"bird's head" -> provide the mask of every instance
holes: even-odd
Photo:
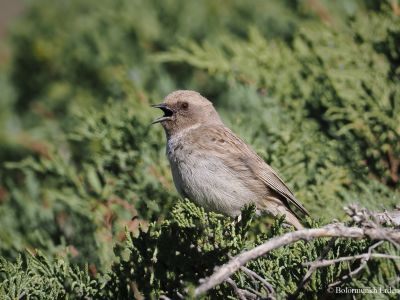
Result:
[[[152,107],[158,108],[165,112],[163,116],[153,121],[153,123],[161,123],[165,130],[167,135],[170,136],[177,133],[186,128],[199,124],[206,124],[221,123],[221,121],[218,114],[214,108],[212,103],[197,92],[186,90],[179,90],[171,93],[165,98],[163,103],[152,105]]]

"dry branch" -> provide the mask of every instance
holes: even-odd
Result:
[[[241,289],[236,285],[235,281],[230,278],[229,278],[225,281],[228,283],[232,286],[234,290],[236,295],[237,295],[240,300],[247,300],[247,299],[245,295],[246,293],[249,298],[249,295],[251,299],[256,299],[257,297],[257,295],[253,294],[252,293]]]
[[[240,269],[249,276],[256,280],[260,281],[263,286],[268,290],[270,299],[276,299],[275,291],[272,285],[259,275],[246,267],[242,266]]]
[[[369,259],[375,254],[371,252],[385,241],[380,241],[369,247],[367,254],[366,252],[364,258],[362,258],[360,266],[354,270],[349,272],[347,275],[342,276],[342,278],[333,283],[329,284],[330,288],[341,284],[342,282],[355,276],[358,274],[366,267],[369,260]],[[400,258],[397,256],[392,256],[391,259],[395,259]]]
[[[315,267],[311,266],[307,271],[307,272],[300,283],[299,283],[297,288],[295,292],[292,294],[292,298],[297,298],[299,294],[312,275],[316,269]],[[318,261],[322,260],[328,253],[332,248],[337,238],[332,238],[326,246],[325,246],[317,260]]]
[[[327,260],[323,260],[314,262],[306,263],[302,264],[305,266],[311,266],[316,268],[325,267],[338,263],[347,261],[363,259],[377,258],[390,259],[400,260],[400,256],[391,255],[379,253],[373,253],[371,254],[365,253],[363,254],[346,257],[340,257],[336,259]]]
[[[342,224],[336,223],[320,228],[305,229],[287,233],[279,237],[275,237],[252,249],[244,252],[234,257],[227,263],[218,268],[214,273],[214,274],[204,280],[195,290],[194,294],[197,296],[204,294],[209,290],[222,283],[226,280],[248,262],[261,256],[262,256],[271,251],[286,245],[294,243],[300,240],[312,240],[318,238],[330,237],[351,238],[368,238],[372,240],[385,240],[396,243],[396,244],[400,242],[400,231],[388,228],[382,228],[376,227],[370,228],[366,227],[362,228],[358,227],[347,227]]]
[[[375,212],[370,211],[365,208],[360,208],[357,204],[354,204],[344,207],[345,212],[358,224],[367,224],[373,222],[375,225],[380,224],[385,224],[391,226],[400,226],[400,207],[393,211]]]

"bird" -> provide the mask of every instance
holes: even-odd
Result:
[[[178,90],[167,95],[162,103],[150,106],[163,110],[164,115],[154,120],[152,124],[160,123],[164,129],[167,138],[166,153],[169,161],[175,187],[180,195],[193,201],[208,211],[212,211],[234,217],[239,216],[244,206],[254,204],[258,213],[265,211],[275,216],[284,215],[286,223],[293,225],[297,230],[304,228],[300,221],[300,217],[293,210],[292,206],[305,215],[310,215],[304,207],[295,197],[293,193],[279,176],[249,145],[236,135],[225,125],[211,102],[196,91],[186,90]]]

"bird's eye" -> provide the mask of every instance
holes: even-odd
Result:
[[[181,108],[186,110],[186,108],[187,110],[189,106],[188,102],[182,102],[181,104]]]

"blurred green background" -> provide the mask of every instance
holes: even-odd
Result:
[[[195,89],[212,101],[228,126],[250,143],[259,154],[279,172],[314,218],[327,222],[344,217],[342,207],[351,202],[375,210],[392,209],[399,203],[400,171],[400,10],[398,1],[347,1],[299,0],[271,1],[207,0],[201,1],[55,0],[22,1],[19,14],[8,26],[7,35],[2,26],[0,56],[0,256],[12,260],[26,249],[39,249],[49,257],[60,256],[82,265],[89,264],[92,272],[105,269],[114,258],[112,247],[125,238],[125,228],[136,233],[139,224],[145,228],[149,221],[162,220],[179,198],[173,186],[165,151],[165,139],[160,126],[150,126],[151,120],[160,114],[148,107],[176,89]],[[8,17],[6,7],[1,14]]]

